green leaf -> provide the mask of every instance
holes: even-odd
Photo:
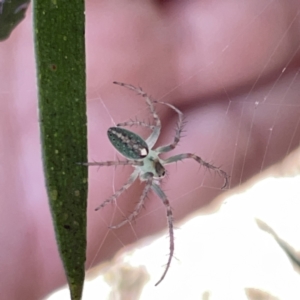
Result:
[[[34,0],[34,20],[35,42],[39,96],[39,107],[41,136],[43,152],[44,168],[49,201],[60,255],[64,266],[71,293],[71,299],[81,299],[84,277],[84,265],[86,258],[86,210],[87,188],[87,169],[77,164],[87,160],[86,96],[85,57],[84,32],[84,0],[62,1]]]
[[[0,41],[3,40],[7,39],[10,35],[13,29],[24,19],[25,15],[25,13],[30,2],[30,0],[0,0]]]

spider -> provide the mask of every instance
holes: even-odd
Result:
[[[205,161],[201,158],[191,153],[178,154],[165,159],[160,158],[160,154],[171,151],[176,147],[180,140],[184,125],[183,114],[181,111],[171,104],[154,100],[140,88],[138,88],[132,85],[119,82],[112,83],[128,88],[144,98],[150,110],[154,120],[155,125],[151,125],[140,121],[131,121],[117,124],[117,126],[109,128],[107,132],[111,144],[127,159],[123,160],[100,162],[88,162],[82,164],[88,166],[109,166],[130,165],[134,167],[134,170],[126,183],[109,198],[94,210],[99,210],[109,203],[113,202],[134,183],[137,178],[146,183],[141,196],[133,212],[125,220],[110,228],[115,229],[133,221],[139,213],[144,205],[145,200],[150,190],[153,190],[156,195],[161,199],[166,209],[167,220],[168,224],[170,241],[169,246],[170,251],[167,263],[164,271],[160,279],[155,285],[156,287],[164,279],[170,267],[174,252],[174,234],[173,215],[169,200],[163,191],[160,186],[160,182],[164,177],[166,173],[165,166],[189,158],[193,159],[201,165],[216,172],[224,178],[223,190],[228,184],[229,178],[225,171]],[[176,132],[173,141],[169,144],[153,149],[159,137],[161,129],[161,121],[155,109],[157,103],[165,105],[171,108],[177,113],[178,117]],[[132,126],[137,125],[150,128],[152,132],[146,140],[135,133],[120,126]]]

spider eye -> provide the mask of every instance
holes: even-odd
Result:
[[[124,156],[130,159],[142,159],[148,155],[149,149],[147,143],[138,135],[133,132],[120,127],[112,127],[108,129],[107,135],[110,141],[115,148]]]
[[[158,177],[162,177],[165,176],[165,169],[161,163],[157,160],[155,162],[155,170]]]

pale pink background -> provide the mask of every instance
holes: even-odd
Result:
[[[178,1],[87,1],[87,26],[86,30],[87,56],[87,91],[89,130],[89,159],[101,160],[114,159],[112,148],[106,137],[106,130],[112,123],[110,116],[117,122],[126,120],[143,107],[141,101],[136,100],[130,92],[110,84],[115,80],[139,85],[158,99],[170,102],[181,108],[187,118],[186,135],[177,153],[190,151],[219,165],[231,175],[231,188],[285,156],[299,144],[300,130],[297,126],[300,113],[300,78],[297,73],[300,66],[300,5],[298,0],[264,1],[255,0],[195,1],[185,1],[183,5]],[[54,238],[43,178],[38,122],[37,97],[31,7],[26,18],[12,34],[8,41],[0,43],[0,185],[0,246],[0,299],[40,299],[63,283],[65,279]],[[112,171],[91,169],[88,215],[88,267],[100,246],[97,260],[110,258],[118,249],[140,237],[153,233],[166,228],[165,209],[155,197],[151,197],[135,227],[125,226],[113,234],[107,230],[106,223],[112,222],[112,212],[116,221],[121,219],[119,212],[113,206],[96,213],[93,209],[112,193]],[[170,170],[165,187],[173,207],[176,220],[209,202],[219,193],[222,180],[212,174],[201,172],[191,161]],[[143,187],[137,184],[123,197],[124,201],[120,206],[123,212],[131,211]],[[161,141],[166,142],[173,135],[174,115],[161,108],[164,129]],[[182,200],[175,198],[191,189],[192,182],[196,186],[202,183],[203,187]],[[120,167],[116,182],[116,189],[126,178],[129,173]],[[260,103],[254,108],[255,101]]]

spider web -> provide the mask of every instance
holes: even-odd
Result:
[[[300,44],[277,69],[272,78],[264,78],[265,72],[284,44],[293,25],[300,20],[299,10],[290,20],[286,30],[274,44],[267,57],[261,64],[261,70],[254,76],[253,83],[234,89],[226,84],[225,79],[219,77],[218,62],[230,51],[237,39],[243,37],[245,29],[241,29],[233,40],[221,43],[216,56],[204,65],[196,66],[194,71],[183,77],[177,85],[173,85],[154,91],[150,88],[156,86],[157,82],[145,79],[141,82],[127,80],[126,76],[120,77],[117,72],[105,83],[99,79],[94,86],[89,86],[88,99],[89,134],[93,137],[99,137],[98,141],[94,138],[89,140],[89,159],[97,161],[115,160],[122,157],[114,151],[106,136],[107,128],[117,123],[135,119],[151,122],[152,118],[142,98],[125,89],[114,86],[110,89],[105,88],[114,80],[118,80],[135,85],[139,85],[157,100],[170,102],[183,111],[187,122],[185,135],[177,148],[166,156],[187,152],[195,153],[205,160],[222,167],[231,177],[230,188],[241,184],[252,176],[261,172],[266,168],[286,156],[300,144],[300,135],[299,68],[293,68],[291,64],[300,51]],[[35,161],[40,149],[37,121],[33,45],[24,44],[21,37],[31,31],[32,24],[27,20],[1,50],[1,64],[6,73],[0,73],[2,86],[0,93],[2,128],[14,133],[17,138],[12,140],[9,149],[3,145],[2,159],[9,157],[10,166],[9,170],[17,170],[20,182],[27,182],[20,187],[16,185],[19,199],[26,199],[30,210],[43,210],[45,201],[39,200],[45,197],[44,182],[41,175],[42,164]],[[145,204],[145,208],[132,224],[125,225],[128,229],[109,230],[108,226],[117,224],[131,212],[141,193],[143,186],[138,181],[112,205],[106,206],[103,210],[95,213],[94,209],[124,183],[131,173],[132,167],[97,168],[90,171],[91,199],[89,206],[89,216],[97,214],[89,224],[89,238],[95,241],[89,249],[88,267],[100,258],[111,258],[114,251],[144,236],[146,219],[156,214],[157,221],[148,232],[153,233],[162,228],[167,229],[164,205],[151,193]],[[219,194],[222,183],[222,179],[198,166],[195,162],[187,161],[167,167],[168,174],[162,186],[170,201],[174,212],[175,223],[199,206],[198,202],[205,194],[206,203]],[[198,76],[209,70],[213,74],[218,92],[210,96],[206,90],[201,96],[187,92],[186,98],[199,98],[199,104],[193,106],[191,100],[183,104],[180,100],[180,95],[185,88],[198,84]],[[166,107],[157,104],[157,109],[162,121],[162,132],[158,145],[165,144],[173,138],[177,117]],[[246,28],[255,26],[257,20],[263,17],[275,0],[265,3],[251,20],[246,24]],[[226,101],[214,102],[219,107],[214,119],[206,117],[212,108],[208,105],[212,98],[226,97]],[[256,134],[257,126],[264,126],[260,131],[266,133],[261,138],[262,142],[253,146],[252,140]],[[160,266],[165,262],[168,251],[168,240],[166,237],[166,248],[161,250],[161,257],[156,265]],[[16,76],[8,58],[12,58],[16,67],[27,72],[18,72]],[[150,134],[147,129],[131,128],[143,136]],[[282,142],[282,147],[278,150],[277,136],[285,132]],[[27,56],[16,55],[18,43],[22,44],[22,50]],[[282,125],[282,119],[295,114],[299,114]],[[271,112],[273,117],[261,122],[265,114]],[[237,120],[234,130],[228,124],[230,120]],[[103,225],[106,229],[104,236],[97,233]],[[118,109],[121,102],[111,101],[115,98],[122,99],[122,110]],[[220,155],[220,148],[226,152],[226,161]],[[263,154],[256,157],[252,154],[256,151]],[[22,149],[21,155],[14,151],[18,148]],[[13,177],[13,172],[9,171],[7,177]],[[103,192],[99,193],[97,186],[101,186]],[[278,87],[282,87],[283,92],[278,93]],[[110,245],[111,251],[103,249]],[[201,118],[197,117],[200,110],[202,113]],[[43,228],[47,232],[52,230]]]
[[[156,100],[170,102],[183,110],[187,122],[185,135],[191,137],[187,144],[184,136],[177,148],[165,157],[186,152],[192,152],[197,154],[207,161],[220,165],[227,171],[231,178],[230,187],[240,185],[245,181],[287,155],[300,144],[300,107],[298,99],[295,95],[295,91],[299,77],[299,68],[292,70],[291,64],[300,51],[300,44],[290,55],[276,73],[270,84],[262,87],[263,91],[257,91],[264,81],[264,73],[284,44],[292,26],[299,20],[299,11],[289,22],[287,29],[280,37],[269,52],[268,59],[263,62],[259,72],[243,92],[242,100],[238,99],[237,94],[223,84],[218,76],[217,63],[232,46],[236,40],[232,40],[227,44],[220,45],[219,52],[215,59],[202,66],[181,81],[179,85],[173,86],[160,95],[156,95],[139,82],[125,81],[134,85],[139,85]],[[215,175],[201,168],[194,163],[189,161],[168,167],[168,175],[163,184],[163,189],[167,193],[175,214],[175,221],[190,211],[187,207],[198,207],[193,203],[201,198],[201,193],[210,194],[209,199],[213,199],[218,193],[223,181]],[[213,121],[208,119],[201,120],[197,119],[197,108],[209,112],[205,107],[196,108],[196,112],[184,107],[176,102],[178,90],[190,85],[196,77],[208,69],[215,74],[215,79],[227,99]],[[92,117],[97,118],[96,105],[99,110],[104,109],[110,121],[110,126],[132,119],[151,121],[152,117],[142,99],[125,89],[116,91],[117,97],[122,98],[122,103],[128,103],[128,110],[115,112],[116,108],[109,103],[110,96],[101,96],[101,87],[96,87],[89,99],[93,110]],[[123,231],[107,230],[107,236],[112,235],[117,242],[125,246],[129,240],[134,241],[143,235],[143,220],[153,214],[157,215],[157,219],[165,223],[165,209],[160,200],[151,194],[146,202],[144,211],[140,214],[132,224],[125,225],[130,227],[132,237],[125,242]],[[131,212],[141,193],[141,188],[138,193],[133,195],[128,191],[117,200],[116,204],[111,208],[110,217],[102,221],[107,226],[116,224]],[[162,119],[162,138],[158,141],[159,145],[166,143],[172,139],[174,134],[172,130],[176,124],[176,116],[172,116],[172,122],[166,122],[164,116],[168,115],[167,108],[157,105],[157,110]],[[111,194],[124,183],[131,172],[122,167],[109,170],[99,170],[111,179]],[[252,140],[255,136],[256,126],[262,126],[265,133],[264,142],[253,149]],[[269,1],[246,26],[253,27],[257,19],[262,18],[274,1]],[[224,147],[224,139],[226,139],[228,156],[227,160],[220,161],[216,157],[220,147]],[[280,151],[276,151],[276,140],[283,130],[287,132],[283,140],[284,145]],[[292,112],[297,112],[298,116],[281,128],[281,117],[288,118]],[[226,123],[231,119],[237,119],[238,126],[228,135],[229,129]],[[95,161],[115,160],[118,154],[105,158],[98,156],[94,148]],[[190,141],[198,139],[199,134],[206,145],[205,149],[198,148],[197,144]],[[264,114],[271,112],[273,117],[261,123]],[[136,127],[131,129],[147,137],[146,131]],[[168,239],[166,239],[166,246],[162,253],[162,264],[168,249]],[[92,180],[100,183],[104,178],[98,173]],[[284,92],[278,95],[277,87],[284,86]],[[262,153],[257,158],[253,157],[254,150]],[[201,131],[200,127],[211,128],[209,132]],[[98,253],[106,241],[102,238]],[[243,148],[242,155],[238,157],[239,147]],[[188,175],[188,180],[183,181],[183,174]],[[242,29],[235,39],[243,35]],[[213,131],[214,139],[208,138]],[[178,187],[184,185],[184,191]],[[128,205],[128,201],[132,201],[132,205]],[[118,211],[120,217],[115,217]]]

